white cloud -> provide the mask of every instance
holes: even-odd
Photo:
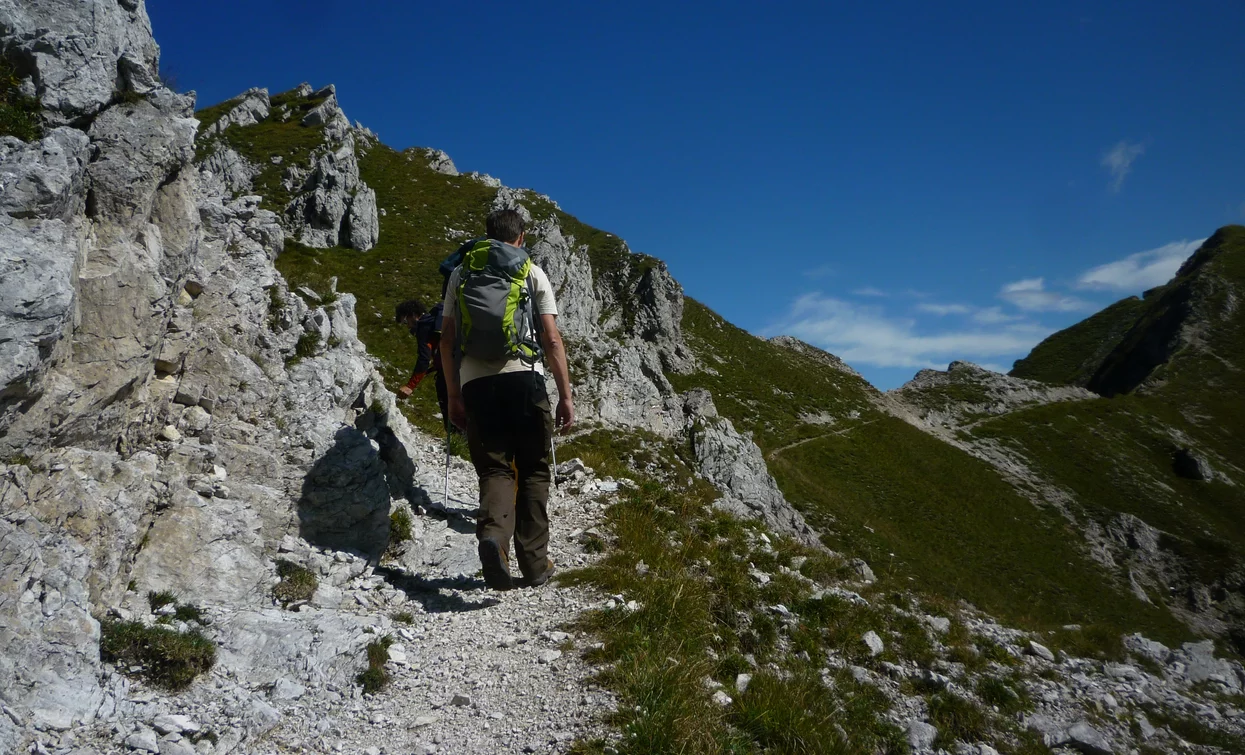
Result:
[[[1101,159],[1101,165],[1108,169],[1111,176],[1110,189],[1113,193],[1119,191],[1133,164],[1146,150],[1143,144],[1122,140],[1104,153]]]
[[[1077,288],[1122,291],[1142,291],[1164,284],[1172,278],[1180,266],[1206,239],[1190,241],[1184,240],[1170,243],[1158,248],[1134,254],[1123,259],[1096,267],[1085,272],[1077,280]]]
[[[973,312],[973,308],[963,304],[948,304],[926,303],[919,303],[916,308],[920,311],[940,316],[953,315],[966,315]]]
[[[993,306],[975,311],[972,316],[973,321],[982,324],[999,324],[1020,321],[1023,317],[1016,315],[1011,315],[1004,313],[1001,307]]]
[[[870,297],[888,297],[887,293],[879,289],[872,287],[865,287],[852,291],[852,293],[857,296]]]
[[[1052,311],[1067,312],[1091,308],[1088,303],[1074,297],[1046,290],[1042,277],[1007,283],[999,293],[999,297],[1020,309],[1027,311]]]
[[[782,319],[766,330],[767,335],[789,334],[832,352],[850,363],[880,367],[943,368],[951,361],[958,359],[986,361],[992,358],[1022,356],[1051,331],[1033,322],[1016,322],[993,328],[955,329],[931,333],[918,333],[915,319],[888,317],[880,308],[865,306],[816,293],[799,296]]]

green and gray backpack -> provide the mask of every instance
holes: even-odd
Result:
[[[528,281],[532,263],[525,249],[493,240],[483,239],[476,242],[463,254],[456,293],[457,345],[455,357],[459,360],[465,355],[488,361],[517,358],[526,364],[536,364],[542,357],[537,316]]]

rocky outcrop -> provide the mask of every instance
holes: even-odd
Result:
[[[269,119],[286,122],[297,116],[299,127],[316,131],[323,135],[323,144],[312,149],[307,163],[283,165],[279,188],[291,198],[279,213],[286,232],[301,244],[319,248],[346,246],[364,252],[374,247],[379,237],[379,222],[375,191],[360,179],[358,161],[359,139],[365,144],[373,137],[365,130],[355,131],[339,106],[333,85],[314,91],[306,84],[282,96],[274,107],[266,89],[251,89],[230,101],[232,107],[198,133],[200,180],[214,191],[239,196],[262,190],[254,184],[264,168],[243,156],[242,147],[233,140],[247,140],[245,129]],[[303,102],[308,109],[296,106]]]
[[[151,34],[151,24],[143,3],[137,0],[54,0],[36,3],[23,0],[1,0],[0,5],[0,34],[4,36],[3,56],[13,63],[19,76],[27,79],[43,106],[46,119],[53,125],[75,124],[83,125],[112,102],[122,92],[145,94],[160,88],[157,78],[159,49]]]
[[[252,88],[243,93],[232,102],[236,104],[216,121],[201,129],[201,136],[210,137],[220,133],[231,126],[248,126],[256,124],[268,117],[270,110],[270,102],[268,90],[264,88]]]
[[[436,172],[451,176],[458,176],[459,172],[448,154],[442,150],[427,148],[414,148],[414,150],[423,156],[427,161],[430,168]]]
[[[52,359],[63,334],[71,328],[75,293],[72,282],[82,261],[86,229],[79,219],[85,207],[85,187],[89,140],[80,130],[59,127],[37,143],[27,145],[11,137],[0,138],[0,161],[5,179],[0,185],[0,332],[7,334],[0,342],[0,432],[7,426],[8,407],[37,393],[44,366]]]
[[[997,373],[968,362],[955,361],[944,371],[926,369],[919,371],[913,379],[899,388],[887,393],[887,397],[898,401],[909,413],[929,428],[947,432],[964,427],[985,418],[1013,412],[1021,408],[1066,401],[1094,400],[1098,396],[1089,390],[1073,386],[1056,386]]]
[[[687,417],[688,434],[700,473],[723,492],[723,497],[714,502],[716,506],[737,516],[758,519],[773,531],[784,533],[807,545],[821,547],[817,535],[785,498],[770,473],[759,448],[748,438],[739,434],[729,420],[719,415],[708,391],[698,389],[686,393],[684,404]]]
[[[114,102],[108,67],[127,84],[156,81],[155,52],[142,3],[46,3],[1,6],[6,56],[34,55],[33,78],[52,122],[67,122],[35,144],[0,139],[0,365],[0,698],[8,712],[0,724],[0,750],[13,751],[23,742],[22,726],[61,729],[116,714],[129,682],[100,661],[100,618],[133,616],[147,591],[169,590],[225,617],[212,632],[227,652],[265,621],[273,625],[263,653],[237,649],[232,669],[245,677],[266,658],[304,656],[294,631],[261,617],[243,620],[237,611],[271,611],[276,545],[288,537],[373,560],[387,545],[391,499],[418,497],[412,461],[400,450],[414,441],[356,336],[353,297],[309,303],[290,293],[272,265],[286,238],[276,214],[260,209],[258,196],[226,197],[194,169],[193,99],[153,85],[139,101]],[[324,660],[301,668],[336,668],[329,676],[345,684],[354,665],[331,660],[359,650],[364,640],[358,626],[349,641],[329,646]],[[349,225],[352,236],[375,239],[365,219],[367,196]]]
[[[859,378],[864,378],[840,358],[832,354],[791,336],[781,335],[769,339],[770,342],[814,359],[826,366],[837,371]]]

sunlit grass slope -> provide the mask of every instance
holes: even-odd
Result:
[[[814,359],[757,338],[729,324],[702,305],[688,301],[683,324],[691,346],[714,371],[672,378],[678,388],[704,387],[713,391],[719,410],[744,430],[752,431],[784,493],[823,534],[828,546],[867,559],[877,570],[930,594],[965,600],[1006,621],[1030,628],[1052,628],[1071,623],[1104,625],[1118,632],[1139,630],[1174,641],[1188,634],[1171,615],[1122,592],[1117,576],[1107,574],[1083,554],[1083,537],[1053,512],[1037,508],[983,462],[875,408],[869,394],[877,394],[863,379],[826,367]],[[836,419],[826,425],[824,413]]]
[[[1147,305],[1140,297],[1131,297],[1117,302],[1077,324],[1053,334],[1041,342],[1024,358],[1015,362],[1011,376],[1056,384],[1068,384],[1085,386],[1106,357],[1121,341],[1138,319]]]

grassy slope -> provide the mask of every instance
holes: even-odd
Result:
[[[1211,582],[1245,554],[1245,491],[1240,470],[1245,468],[1245,332],[1245,314],[1231,307],[1230,285],[1240,291],[1245,279],[1245,227],[1224,228],[1215,238],[1223,251],[1197,275],[1208,276],[1210,299],[1206,306],[1218,320],[1204,336],[1204,348],[1183,351],[1153,374],[1162,381],[1138,395],[1031,409],[983,423],[973,434],[1000,439],[1023,453],[1043,476],[1076,493],[1087,512],[1105,522],[1116,512],[1130,512],[1173,535],[1166,544],[1191,559],[1203,579]],[[1213,465],[1237,479],[1235,487],[1222,482],[1196,483],[1177,477],[1172,470],[1172,452],[1186,444],[1209,456]],[[1151,317],[1164,305],[1159,294],[1146,299],[1139,321]],[[1167,287],[1190,284],[1188,280],[1176,280]]]
[[[1144,311],[1148,304],[1138,297],[1131,297],[1117,302],[1077,324],[1051,335],[1041,342],[1024,358],[1016,362],[1009,375],[1054,384],[1086,385],[1104,359],[1122,340]]]
[[[981,461],[873,408],[868,397],[872,389],[861,379],[822,366],[813,359],[756,338],[722,320],[704,306],[688,300],[683,325],[690,345],[717,373],[670,377],[680,390],[701,386],[713,390],[719,410],[744,430],[752,431],[783,491],[824,534],[830,547],[867,558],[876,569],[931,594],[968,601],[1004,620],[1030,628],[1051,628],[1069,623],[1099,624],[1121,631],[1140,631],[1172,641],[1187,635],[1172,616],[1120,592],[1115,581],[1086,558],[1077,545],[1081,540],[1057,515],[1037,509]],[[834,425],[804,423],[799,417],[824,411],[838,418]]]
[[[1200,575],[1209,581],[1222,574],[1229,562],[1224,558],[1232,553],[1245,553],[1245,498],[1239,488],[1219,481],[1204,483],[1181,478],[1173,473],[1172,455],[1176,447],[1168,428],[1179,428],[1189,433],[1199,433],[1163,400],[1144,396],[1123,396],[1114,399],[1051,405],[1030,409],[981,423],[973,432],[974,436],[997,439],[1020,451],[1042,476],[1075,493],[1085,512],[1105,525],[1118,512],[1130,513],[1184,541],[1166,543],[1196,560]]]

